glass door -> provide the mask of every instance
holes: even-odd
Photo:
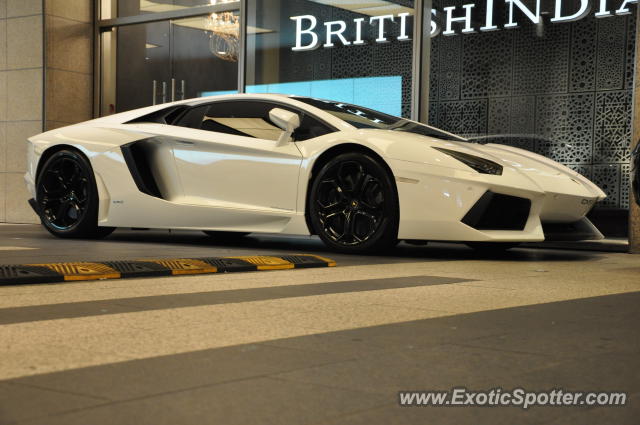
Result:
[[[103,103],[102,114],[121,112],[142,107],[206,95],[238,92],[239,20],[239,12],[229,11],[179,19],[122,26],[114,29],[110,37],[115,37],[115,89],[111,100]]]
[[[172,21],[172,29],[171,33],[172,47],[171,58],[172,76],[175,80],[177,85],[182,89],[183,84],[186,98],[198,97],[217,94],[236,93],[238,89],[238,60],[240,53],[239,40],[240,34],[239,11],[230,11]]]
[[[169,101],[168,85],[171,80],[171,47],[170,43],[171,23],[167,21],[121,27],[117,29],[116,80],[116,94],[114,112],[120,112]]]

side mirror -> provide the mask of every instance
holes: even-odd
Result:
[[[296,129],[300,126],[300,119],[298,114],[279,108],[270,109],[269,116],[270,120],[283,131],[278,141],[278,146],[281,146],[287,143]]]

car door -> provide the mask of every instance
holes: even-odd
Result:
[[[192,108],[174,124],[189,128],[189,138],[174,138],[173,150],[177,169],[181,180],[185,203],[220,207],[273,214],[293,214],[296,208],[298,178],[302,157],[294,142],[278,145],[277,141],[283,131],[269,121],[269,111],[279,105],[268,102],[248,100],[218,101],[217,102]],[[223,226],[227,224],[217,220],[216,225]]]

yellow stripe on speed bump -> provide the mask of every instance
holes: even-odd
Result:
[[[120,273],[110,267],[100,263],[86,262],[78,262],[74,263],[64,263],[42,264],[32,264],[28,266],[36,266],[45,267],[64,276],[64,281],[80,281],[89,280],[112,279],[118,279],[121,277]]]
[[[143,260],[145,261],[159,264],[170,270],[173,275],[183,275],[206,274],[218,273],[217,268],[200,260],[194,259],[160,259],[158,260]]]
[[[311,256],[316,258],[327,263],[327,267],[336,267],[337,265],[336,261],[333,260],[328,258],[316,255],[313,255]]]
[[[291,269],[295,268],[295,264],[278,257],[268,256],[243,256],[239,257],[230,257],[246,261],[252,264],[256,265],[258,270],[276,270]]]

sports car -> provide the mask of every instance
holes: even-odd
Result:
[[[350,104],[307,97],[270,94],[240,94],[186,100],[139,109],[49,131],[29,139],[26,181],[33,198],[29,201],[47,230],[57,237],[104,237],[118,227],[197,229],[215,237],[233,237],[255,232],[318,236],[331,248],[346,252],[363,252],[387,248],[401,240],[418,243],[425,241],[460,241],[482,248],[506,248],[529,241],[598,239],[603,237],[585,216],[596,203],[607,196],[597,186],[573,170],[532,152],[497,144],[470,143],[463,138],[423,124]]]

